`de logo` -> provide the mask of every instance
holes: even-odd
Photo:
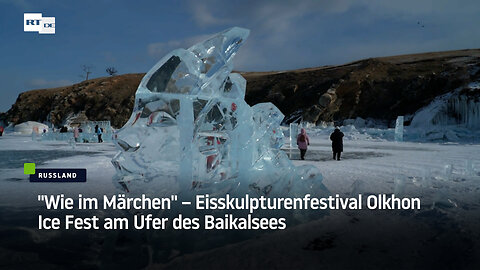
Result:
[[[37,32],[40,34],[55,34],[55,17],[42,17],[42,13],[24,13],[24,32]]]

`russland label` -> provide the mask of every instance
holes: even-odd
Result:
[[[35,169],[35,173],[30,175],[30,182],[86,182],[86,169]]]

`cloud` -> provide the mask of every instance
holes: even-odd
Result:
[[[298,48],[298,43],[303,41],[313,46],[317,45],[310,40],[306,40],[311,35],[318,35],[324,26],[316,25],[316,21],[309,21],[309,17],[321,16],[326,13],[333,14],[343,13],[351,8],[351,1],[347,0],[329,1],[322,0],[314,1],[297,1],[289,0],[267,1],[260,0],[234,1],[204,0],[206,1],[190,1],[190,11],[195,22],[202,27],[209,26],[217,29],[230,27],[235,25],[248,28],[252,30],[248,41],[240,50],[235,60],[237,70],[272,70],[302,67],[301,58],[311,58],[308,53]]]
[[[10,4],[20,9],[27,11],[32,9],[33,7],[33,5],[29,2],[25,0],[0,0],[0,3],[5,4]]]
[[[201,1],[194,1],[190,3],[190,8],[194,17],[195,21],[201,26],[215,25],[221,23],[226,21],[224,20],[214,16],[211,12],[210,7],[206,5],[203,5]]]
[[[161,42],[151,43],[147,45],[147,52],[149,56],[157,58],[163,57],[166,54],[175,49],[182,48],[186,49],[197,43],[207,39],[213,34],[204,34],[202,35],[197,35],[189,37],[183,39],[166,41],[167,42]]]
[[[335,1],[321,0],[309,0],[305,1],[285,0],[279,0],[275,1],[263,0],[229,1],[214,0],[194,1],[189,1],[189,9],[196,23],[202,26],[215,25],[245,24],[254,26],[265,31],[271,31],[276,32],[284,30],[287,27],[295,20],[303,17],[308,14],[335,13],[343,12],[349,9],[354,0],[339,0]]]
[[[26,87],[29,88],[51,88],[65,86],[73,84],[73,82],[68,80],[48,80],[41,78],[36,78],[26,82]]]
[[[386,55],[443,49],[447,50],[480,47],[479,38],[480,32],[475,25],[480,24],[480,7],[477,0],[466,0],[460,3],[444,0],[413,0],[395,1],[373,0],[306,0],[302,1],[284,0],[271,1],[263,0],[228,1],[214,0],[191,1],[186,5],[193,19],[200,28],[214,29],[215,32],[235,25],[251,29],[251,34],[246,44],[241,48],[236,60],[236,70],[268,70],[289,69],[330,64],[339,64],[365,57],[371,57],[379,54]],[[419,29],[417,25],[418,20],[426,25],[424,29]]]

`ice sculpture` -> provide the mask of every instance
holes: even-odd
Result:
[[[403,141],[404,123],[404,116],[398,116],[396,121],[395,132],[395,141],[399,142]]]
[[[299,133],[298,130],[298,124],[296,123],[290,123],[289,128],[290,144],[290,148],[292,148],[296,147],[297,137]]]
[[[285,138],[279,126],[284,116],[272,103],[262,103],[251,107],[244,101],[246,81],[240,74],[232,73],[233,66],[232,59],[249,34],[249,30],[235,27],[218,34],[203,42],[197,44],[188,49],[176,49],[165,56],[143,77],[135,96],[135,106],[129,121],[114,135],[114,140],[121,151],[111,160],[117,171],[117,180],[124,189],[128,191],[141,182],[155,181],[155,188],[161,186],[166,193],[197,191],[215,193],[243,194],[247,193],[270,196],[280,196],[320,192],[326,190],[322,183],[322,176],[316,167],[310,166],[295,167],[281,148]]]

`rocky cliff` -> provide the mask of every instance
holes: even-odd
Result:
[[[20,94],[11,108],[4,117],[10,122],[16,124],[30,120],[39,122],[50,121],[58,126],[63,125],[67,119],[75,119],[76,116],[94,121],[110,120],[113,127],[121,127],[129,119],[134,103],[134,95],[140,81],[144,74],[127,74],[118,76],[99,78],[81,82],[70,86],[48,89],[44,89],[28,91]]]
[[[480,80],[480,49],[431,53],[367,59],[343,65],[275,72],[248,72],[240,73],[247,79],[247,88],[246,101],[251,105],[262,102],[272,102],[285,114],[287,121],[302,119],[309,122],[330,121],[341,121],[345,119],[358,117],[380,119],[391,121],[398,115],[410,115],[430,103],[434,98],[441,95]],[[80,115],[91,120],[110,120],[114,127],[119,128],[127,121],[133,107],[134,94],[139,83],[144,74],[128,74],[117,76],[93,79],[70,86],[51,89],[34,90],[21,93],[10,110],[1,117],[15,124],[30,120],[43,122],[50,121],[57,125],[62,125],[66,119]],[[478,98],[479,94],[476,90],[473,98]]]
[[[262,102],[271,101],[281,109],[283,113],[293,119],[300,117],[309,122],[328,121],[338,121],[356,117],[392,120],[398,116],[412,114],[429,103],[436,97],[460,87],[465,86],[474,81],[480,81],[480,50],[465,50],[368,59],[359,61],[344,65],[280,72],[256,73],[243,73],[247,81],[247,101],[251,104]]]

